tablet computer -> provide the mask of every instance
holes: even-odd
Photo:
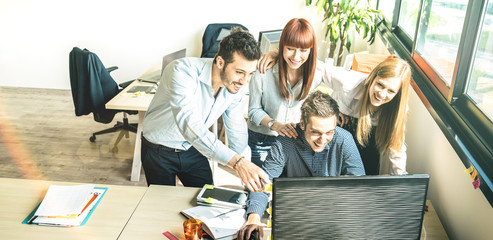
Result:
[[[243,208],[245,207],[248,194],[246,191],[237,190],[228,188],[218,187],[211,185],[206,184],[199,193],[197,197],[197,203],[202,205],[206,205],[222,207]]]

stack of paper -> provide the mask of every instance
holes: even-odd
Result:
[[[192,208],[184,210],[181,213],[189,218],[193,218],[201,220],[203,223],[203,228],[206,233],[214,239],[219,240],[226,240],[233,239],[240,228],[242,227],[246,220],[245,213],[245,209],[229,208],[206,206],[197,206]]]
[[[32,224],[56,226],[83,226],[105,193],[108,188],[96,188],[92,185],[88,185],[65,186],[53,185],[50,186],[43,200],[33,212],[25,219],[23,223],[28,224]]]

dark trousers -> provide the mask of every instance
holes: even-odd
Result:
[[[152,184],[165,185],[176,185],[176,175],[185,186],[190,187],[202,187],[206,184],[213,184],[212,172],[209,164],[209,160],[193,147],[190,148],[186,151],[177,151],[161,145],[154,144],[148,141],[142,136],[141,157],[142,164],[147,182],[148,185]]]
[[[271,136],[259,133],[249,130],[248,131],[248,144],[251,149],[251,162],[255,164],[260,167],[262,167],[262,165],[266,158],[270,150],[271,146],[276,139],[278,137],[274,136]]]
[[[352,134],[357,146],[362,159],[363,164],[365,169],[366,175],[379,175],[380,153],[376,146],[375,135],[376,126],[372,127],[369,139],[367,145],[365,146],[360,145],[356,137],[356,133],[358,118],[351,118],[347,124],[342,127],[347,130]]]

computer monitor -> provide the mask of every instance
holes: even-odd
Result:
[[[182,58],[186,56],[186,48],[185,48],[178,51],[168,54],[164,56],[162,61],[161,76],[166,66],[173,61],[177,59],[178,59]]]
[[[281,37],[282,29],[281,29],[276,30],[264,31],[259,32],[259,39],[260,49],[262,53],[266,53],[272,50],[277,49],[278,49],[279,45],[280,37]]]
[[[180,50],[163,56],[162,62],[161,69],[157,69],[151,72],[146,74],[146,75],[139,78],[138,80],[144,82],[155,83],[157,84],[160,80],[162,76],[164,70],[167,65],[171,62],[177,59],[182,58],[186,56],[186,48]]]
[[[420,239],[429,178],[427,174],[422,175],[384,176],[351,176],[329,177],[283,178],[274,178],[273,183],[272,216],[272,235],[274,240],[279,239]]]

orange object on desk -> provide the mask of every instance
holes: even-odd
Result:
[[[202,222],[198,219],[188,219],[183,223],[185,238],[187,240],[201,240],[203,235]]]
[[[352,70],[360,72],[369,74],[373,69],[373,68],[381,62],[387,59],[393,57],[390,55],[368,54],[354,54],[353,57]]]

